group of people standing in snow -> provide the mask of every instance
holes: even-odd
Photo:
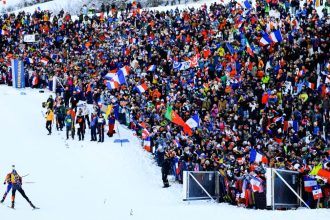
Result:
[[[76,133],[79,141],[84,141],[85,137],[86,129],[90,129],[90,133],[91,137],[90,141],[104,142],[105,127],[108,123],[108,129],[107,136],[112,137],[115,132],[114,128],[115,122],[115,118],[113,113],[111,113],[105,118],[98,105],[93,105],[93,111],[91,114],[89,108],[85,102],[80,107],[74,94],[70,99],[70,105],[65,105],[64,101],[62,100],[61,96],[57,96],[54,100],[51,94],[45,103],[43,103],[43,107],[47,108],[47,111],[45,115],[46,121],[46,128],[50,136],[52,132],[52,125],[55,124],[57,131],[62,131],[64,128],[66,132],[66,138],[67,140],[71,137],[73,141]]]
[[[260,186],[256,192],[251,185],[252,177],[264,185],[264,170],[268,167],[298,171],[302,175],[317,174],[315,167],[326,171],[329,158],[330,124],[329,5],[328,1],[323,4],[324,8],[320,14],[315,9],[317,1],[307,1],[301,6],[298,1],[276,0],[269,1],[257,0],[254,5],[230,1],[226,3],[220,2],[193,8],[162,11],[142,10],[137,3],[133,3],[128,10],[122,10],[114,5],[109,12],[89,16],[82,14],[74,21],[69,13],[62,12],[56,15],[46,11],[36,11],[32,14],[24,13],[0,16],[0,27],[6,35],[0,36],[0,71],[4,76],[4,82],[10,85],[11,75],[9,65],[10,59],[17,56],[25,61],[27,84],[37,88],[48,83],[51,90],[54,75],[60,82],[55,91],[63,100],[49,108],[48,119],[54,121],[52,114],[58,115],[56,123],[59,129],[66,127],[67,135],[73,138],[76,131],[83,140],[87,126],[91,127],[92,140],[96,139],[95,131],[100,134],[99,141],[103,140],[104,126],[100,106],[110,106],[113,119],[106,118],[109,122],[116,120],[136,131],[139,136],[143,136],[145,149],[153,153],[159,166],[163,166],[163,185],[168,186],[167,174],[173,174],[178,182],[182,182],[182,171],[220,171],[223,182],[223,201],[254,208],[256,203],[248,192],[263,195],[264,189]],[[19,41],[24,33],[38,33],[42,39],[36,44],[28,44],[19,51]],[[95,107],[95,113],[86,118],[77,105],[80,99]],[[189,133],[185,132],[186,121],[197,114],[199,120]],[[180,125],[172,123],[173,119],[165,116],[169,106],[180,120]],[[324,199],[330,198],[329,183],[320,181]],[[311,192],[306,192],[306,198],[313,207],[317,206]],[[254,160],[251,153],[261,155],[264,160]],[[47,122],[48,132],[52,132],[52,123]],[[64,113],[57,106],[65,105]],[[325,208],[328,202],[321,202]]]

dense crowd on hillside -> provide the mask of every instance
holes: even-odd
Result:
[[[158,165],[163,167],[163,172],[173,174],[181,183],[183,170],[200,171],[219,171],[222,176],[223,187],[221,200],[248,207],[262,208],[256,199],[264,194],[264,170],[268,167],[298,171],[303,175],[323,172],[321,182],[323,194],[322,207],[327,207],[327,200],[330,196],[330,167],[328,150],[330,138],[330,69],[329,58],[330,52],[329,5],[327,1],[321,15],[316,12],[313,1],[308,1],[301,7],[298,1],[274,0],[266,2],[260,0],[252,7],[250,3],[240,4],[231,0],[227,5],[221,2],[183,10],[154,11],[144,10],[136,3],[119,8],[115,5],[100,8],[101,13],[87,16],[89,10],[85,6],[78,18],[62,11],[58,15],[47,11],[36,11],[32,14],[21,12],[17,15],[7,14],[0,17],[0,66],[1,82],[11,85],[10,59],[17,58],[25,61],[26,85],[36,88],[52,87],[53,76],[59,81],[56,91],[63,101],[57,97],[52,108],[64,121],[66,112],[59,113],[59,106],[71,107],[76,116],[80,114],[76,105],[79,100],[84,100],[89,104],[94,104],[96,111],[94,117],[101,117],[101,106],[111,106],[112,111],[104,120],[113,123],[115,119],[135,130],[143,137],[145,148],[154,154]],[[39,34],[40,40],[34,44],[23,44],[24,34]],[[316,203],[311,192],[306,192],[304,197],[314,208]],[[83,130],[79,127],[80,136],[89,127],[92,120],[87,112],[88,121]],[[185,122],[193,116],[198,119],[193,127]],[[168,184],[165,174],[163,183]]]

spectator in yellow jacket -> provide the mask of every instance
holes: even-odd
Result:
[[[46,128],[48,131],[49,132],[48,135],[51,135],[52,131],[52,125],[54,121],[54,114],[53,112],[49,107],[48,110],[47,110],[45,118],[46,118]]]

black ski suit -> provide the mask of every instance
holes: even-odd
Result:
[[[166,157],[163,162],[161,171],[162,173],[162,180],[164,184],[164,187],[168,187],[169,185],[169,183],[167,177],[169,175],[171,167],[172,159],[167,157]]]

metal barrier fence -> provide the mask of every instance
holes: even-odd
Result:
[[[308,209],[309,207],[301,197],[302,191],[302,182],[298,172],[286,170],[267,168],[265,176],[266,176],[266,196],[261,196],[266,199],[260,199],[255,201],[258,208],[277,209],[288,209],[297,208],[304,204]],[[183,200],[195,200],[206,199],[217,200],[229,193],[222,192],[224,189],[219,172],[213,171],[183,171]],[[255,197],[260,195],[259,193],[255,193]]]
[[[219,187],[219,183],[218,172],[210,171],[184,171],[183,174],[183,200],[192,200],[209,199],[213,199],[211,200],[217,199],[219,195],[218,191]]]

